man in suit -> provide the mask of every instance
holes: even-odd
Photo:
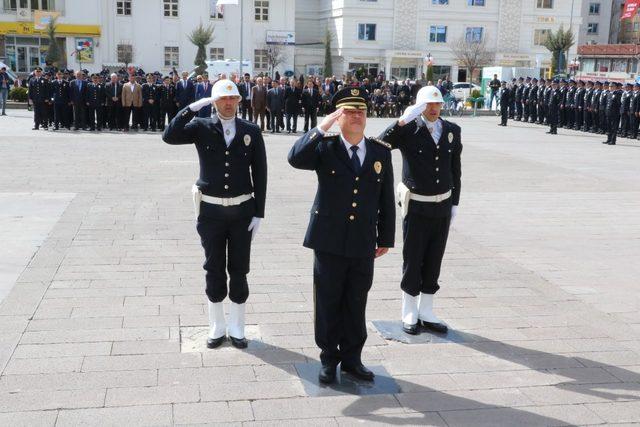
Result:
[[[266,105],[270,115],[271,133],[280,133],[280,125],[282,121],[282,116],[284,105],[284,90],[281,88],[278,80],[274,80],[272,83],[272,88],[267,93],[267,101]]]
[[[251,78],[249,73],[244,73],[244,80],[238,85],[239,89],[242,99],[240,106],[242,117],[242,119],[247,119],[247,116],[249,121],[253,121],[252,95],[253,93],[252,89],[255,85],[251,82]]]
[[[123,128],[121,123],[122,109],[122,85],[119,81],[117,74],[113,73],[110,76],[110,82],[105,85],[105,93],[108,124],[110,130],[119,130]]]
[[[300,82],[293,76],[290,80],[290,85],[285,88],[284,96],[285,100],[285,105],[286,125],[287,133],[297,133],[297,123],[302,101],[302,91]]]
[[[210,83],[208,75],[204,73],[202,82],[198,83],[196,88],[195,99],[196,101],[205,98],[210,98],[212,93],[212,84]],[[212,105],[208,105],[199,110],[198,117],[211,117],[212,109]]]
[[[176,89],[176,104],[179,110],[183,109],[190,104],[195,101],[195,87],[192,81],[191,82],[188,78],[189,73],[185,71],[182,74],[182,79],[177,82]]]
[[[509,100],[511,97],[510,89],[507,86],[506,81],[503,80],[501,83],[501,88],[499,92],[499,96],[497,97],[497,101],[500,105],[501,117],[501,121],[500,126],[507,126],[508,116]]]
[[[104,88],[99,83],[99,78],[97,74],[91,74],[91,81],[87,86],[87,95],[86,100],[87,110],[87,123],[91,132],[96,130],[101,131],[102,121],[102,114],[101,107],[104,101]]]
[[[175,98],[175,86],[168,76],[164,78],[162,86],[160,86],[160,117],[159,122],[160,130],[164,132],[165,126],[165,119],[167,119],[167,123],[171,122],[175,116],[176,111]]]
[[[264,131],[265,119],[266,108],[267,100],[267,88],[264,86],[262,77],[258,77],[256,80],[256,85],[252,87],[251,103],[251,107],[253,111],[253,121],[257,124],[259,118],[260,121],[260,127],[261,131]]]
[[[207,348],[215,348],[221,345],[227,334],[223,303],[227,295],[231,301],[229,308],[228,334],[233,346],[246,349],[245,326],[245,304],[249,295],[249,289],[246,277],[249,271],[251,243],[264,216],[267,182],[267,165],[265,148],[261,133],[255,124],[235,117],[241,97],[234,82],[224,79],[216,82],[212,91],[213,97],[197,101],[180,111],[165,130],[163,140],[170,144],[195,144],[200,160],[200,176],[193,190],[198,232],[205,253],[206,293],[208,300],[210,329],[207,344]],[[198,109],[215,102],[216,114],[212,117],[194,119]],[[227,270],[230,278],[227,286]]]
[[[28,90],[28,96],[34,108],[34,125],[33,130],[38,130],[41,125],[45,129],[47,129],[46,115],[45,110],[45,101],[49,99],[49,86],[42,75],[42,68],[37,67],[34,72],[34,77],[29,81]]]
[[[398,187],[403,216],[403,273],[401,282],[402,298],[402,322],[405,333],[414,335],[419,332],[419,326],[433,332],[446,333],[448,328],[433,312],[433,297],[440,288],[438,280],[451,224],[456,215],[461,191],[461,129],[458,125],[440,118],[443,96],[436,86],[425,86],[417,93],[415,105],[408,107],[400,118],[379,136],[393,148],[401,151],[403,161],[402,182]]]
[[[86,128],[86,96],[88,84],[84,79],[84,75],[83,71],[77,71],[75,80],[71,81],[70,86],[71,101],[73,105],[74,125],[74,131]]]
[[[60,126],[68,128],[70,127],[67,114],[67,107],[70,101],[69,98],[69,82],[63,79],[63,71],[57,71],[55,80],[51,84],[51,101],[53,102],[54,116],[54,130],[58,130]]]
[[[122,91],[123,120],[122,122],[124,131],[127,132],[130,130],[130,117],[131,119],[131,128],[137,131],[140,121],[140,111],[143,105],[142,92],[142,86],[136,81],[136,77],[130,74],[128,82],[124,84]]]
[[[361,353],[367,337],[365,316],[367,296],[373,282],[374,259],[386,254],[394,244],[395,228],[395,210],[391,154],[386,143],[364,137],[368,94],[360,88],[346,88],[337,92],[332,99],[336,111],[325,118],[319,127],[312,129],[298,140],[289,152],[288,161],[294,168],[315,171],[318,177],[318,188],[303,246],[314,250],[314,272],[313,277],[315,342],[321,350],[320,357],[322,365],[319,375],[320,383],[331,383],[335,382],[337,365],[341,365],[342,371],[364,381],[373,381],[375,375],[362,364]],[[336,121],[340,128],[340,135],[327,133]]]
[[[304,109],[304,132],[307,132],[311,128],[316,127],[317,119],[317,113],[321,100],[321,98],[316,89],[312,81],[308,80],[305,88],[302,94],[302,106]]]

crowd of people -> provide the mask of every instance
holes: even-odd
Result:
[[[367,116],[397,118],[413,102],[420,88],[433,82],[402,80],[386,80],[382,74],[376,77],[358,79],[354,76],[326,77],[314,76],[282,77],[276,72],[274,78],[261,74],[253,76],[247,73],[241,76],[220,74],[212,77],[204,73],[200,75],[174,70],[163,76],[161,72],[146,73],[141,69],[123,68],[114,72],[105,69],[98,73],[90,73],[86,70],[56,69],[50,66],[44,69],[37,67],[28,78],[14,84],[21,84],[28,89],[29,106],[34,110],[34,129],[59,129],[99,131],[105,130],[118,131],[140,130],[145,131],[162,131],[179,110],[193,102],[211,96],[211,88],[217,80],[230,78],[236,85],[242,97],[237,115],[259,125],[262,131],[298,133],[298,118],[303,119],[305,132],[317,125],[317,118],[333,112],[331,99],[338,90],[345,87],[357,87],[369,94]],[[449,78],[438,80],[437,86],[444,95],[450,91],[452,84]],[[213,114],[212,108],[205,108],[198,114],[202,117]]]
[[[597,134],[607,134],[607,139],[604,144],[615,145],[618,136],[637,140],[640,123],[640,83],[626,83],[623,90],[623,84],[618,82],[565,79],[539,79],[530,77],[513,79],[511,83],[500,82],[495,75],[490,84],[493,92],[498,83],[497,98],[502,115],[501,126],[506,126],[508,119],[550,126],[549,134],[557,134],[557,127]]]

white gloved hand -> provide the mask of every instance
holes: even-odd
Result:
[[[458,206],[457,205],[453,205],[451,211],[450,228],[453,226],[455,218],[457,215]]]
[[[398,122],[401,122],[405,124],[410,122],[414,120],[422,114],[426,107],[426,103],[422,103],[407,107],[404,112],[398,120]]]
[[[253,217],[250,224],[247,230],[252,232],[252,240],[254,239],[260,226],[261,218]]]
[[[189,109],[194,112],[196,112],[208,105],[213,104],[214,99],[211,97],[207,97],[209,98],[203,98],[190,104]]]

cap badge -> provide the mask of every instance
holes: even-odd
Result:
[[[359,94],[359,90],[357,89],[352,89],[351,91],[351,95],[354,96],[358,96]]]

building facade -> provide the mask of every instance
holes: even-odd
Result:
[[[425,71],[426,56],[430,55],[436,77],[448,75],[455,81],[466,81],[468,76],[453,54],[452,47],[459,39],[485,40],[488,50],[495,52],[494,65],[514,67],[538,67],[544,70],[550,67],[551,53],[541,45],[545,37],[562,26],[573,30],[578,41],[568,54],[574,57],[580,40],[608,40],[608,24],[601,24],[600,14],[604,15],[611,9],[610,0],[597,1],[581,0],[297,0],[296,36],[300,45],[296,49],[296,73],[305,73],[321,68],[324,63],[323,39],[328,30],[332,37],[332,58],[334,74],[343,74],[355,69],[364,68],[369,75],[383,71],[387,77],[414,78]],[[599,3],[597,16],[598,30],[589,34],[583,28],[591,3]]]
[[[266,42],[281,39],[284,33],[290,42],[295,41],[295,0],[242,0],[242,20],[240,6],[230,5],[216,10],[216,0],[2,0],[0,18],[0,59],[22,74],[44,63],[48,42],[46,31],[37,29],[36,15],[42,10],[58,13],[59,38],[64,48],[66,67],[76,69],[81,66],[93,72],[106,67],[117,67],[129,64],[143,67],[145,71],[160,71],[167,74],[174,67],[180,70],[192,70],[197,49],[188,39],[188,34],[201,23],[214,26],[213,41],[207,48],[208,59],[240,59],[240,28],[243,32],[243,59],[252,61],[254,72],[266,72],[270,69],[269,52],[279,51],[280,61],[271,71],[293,72],[294,50],[293,45],[273,45]],[[78,46],[83,48],[77,53]]]

